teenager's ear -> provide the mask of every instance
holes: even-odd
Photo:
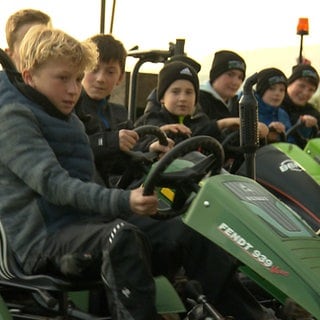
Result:
[[[5,48],[4,50],[6,54],[10,57],[12,57],[12,52],[9,48]]]
[[[35,85],[34,84],[33,78],[32,76],[32,72],[31,74],[30,70],[23,70],[22,73],[22,77],[25,83],[31,86]]]

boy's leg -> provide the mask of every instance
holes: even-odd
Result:
[[[238,320],[260,320],[264,319],[265,311],[258,302],[243,286],[235,273],[237,266],[237,261],[222,249],[183,223],[179,217],[162,221],[144,217],[144,219],[135,216],[130,219],[130,222],[138,226],[149,238],[153,251],[153,266],[162,264],[166,266],[171,265],[177,267],[179,263],[184,267],[187,278],[191,280],[196,280],[201,284],[204,293],[208,299],[220,312],[226,316],[233,316]],[[164,274],[167,270],[164,267],[162,271]],[[165,261],[166,257],[172,258]]]
[[[102,274],[103,280],[106,284],[108,301],[111,310],[114,310],[112,319],[131,319],[151,320],[156,319],[155,300],[155,285],[152,277],[148,244],[140,232],[136,230],[132,233],[132,226],[129,228],[123,225],[123,229],[118,235],[114,235],[114,230],[109,237],[107,248],[103,253]],[[129,310],[130,315],[125,311]]]
[[[34,273],[57,274],[62,273],[71,278],[102,279],[105,284],[109,308],[113,319],[122,320],[151,320],[156,319],[155,298],[155,288],[150,266],[148,244],[142,233],[135,227],[121,220],[116,220],[109,223],[89,223],[85,222],[62,228],[47,240],[46,245],[36,262],[30,260],[25,262],[25,270]]]

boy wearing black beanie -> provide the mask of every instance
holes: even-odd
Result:
[[[267,68],[262,70],[258,73],[258,77],[256,87],[256,91],[259,95],[262,98],[266,90],[277,84],[283,84],[284,86],[285,91],[287,87],[287,79],[284,73],[280,70],[276,68]]]
[[[232,116],[238,117],[238,98],[237,93],[244,81],[246,74],[246,64],[243,58],[235,52],[228,50],[222,50],[215,53],[209,75],[209,80],[208,80],[200,86],[200,91],[199,102],[204,112],[208,115],[210,119],[219,119]]]
[[[213,83],[215,79],[216,79],[222,74],[230,70],[239,70],[243,72],[243,81],[245,77],[246,68],[246,64],[243,58],[235,52],[227,50],[222,50],[215,53],[210,72],[210,82]]]
[[[231,117],[235,118],[239,118],[239,99],[238,92],[245,79],[246,73],[246,64],[244,59],[237,53],[229,50],[222,50],[215,53],[210,72],[209,73],[209,80],[200,85],[199,100],[199,104],[203,112],[212,120],[219,120],[226,119]],[[266,125],[260,122],[258,125],[259,132],[259,136],[263,138],[268,134],[268,129]]]
[[[201,65],[195,60],[190,57],[186,56],[188,55],[178,54],[180,55],[175,55],[169,58],[168,59],[164,64],[168,64],[172,62],[181,62],[185,63],[193,68],[198,74],[201,69]],[[147,101],[146,106],[143,113],[147,113],[151,111],[159,111],[161,107],[161,104],[158,99],[157,94],[157,88],[154,88],[150,93],[147,98]],[[140,125],[139,121],[141,121],[138,119],[135,124],[136,126]]]
[[[320,122],[320,112],[309,102],[313,95],[315,94],[319,84],[319,75],[316,69],[310,65],[304,64],[293,66],[292,72],[288,79],[288,85],[286,95],[283,102],[283,106],[289,115],[292,125],[296,124],[298,120],[301,120],[304,125],[304,127],[298,129],[299,133],[294,135],[297,144],[303,148],[305,145],[306,141],[310,136],[312,128],[319,128]],[[300,139],[302,135],[304,139]]]
[[[217,121],[209,119],[207,115],[197,109],[196,104],[198,96],[199,84],[197,73],[191,66],[181,62],[171,62],[163,67],[159,73],[157,89],[159,99],[162,105],[160,111],[151,111],[143,116],[143,124],[154,125],[158,126],[167,133],[168,137],[175,141],[176,144],[190,136],[205,135],[216,137],[220,137],[220,131],[224,125],[233,126],[239,126],[239,118],[234,118],[222,119]],[[221,251],[212,243],[203,242],[207,251],[205,263],[200,265],[200,269],[196,259],[190,259],[189,252],[186,267],[186,275],[191,279],[197,279],[201,284],[205,293],[210,301],[224,314],[233,316],[237,319],[254,320],[265,320],[276,319],[265,315],[265,311],[255,299],[242,285],[237,275],[232,275],[228,274],[233,263],[229,261],[228,255]],[[223,299],[218,299],[217,293],[223,288]],[[221,279],[228,279],[228,286],[221,282]],[[233,303],[236,299],[237,303]]]
[[[164,94],[167,89],[174,81],[179,80],[183,80],[181,79],[187,80],[192,83],[196,97],[196,102],[198,98],[199,86],[199,81],[198,76],[194,68],[187,64],[181,61],[175,61],[171,63],[164,66],[161,70],[158,77],[157,92],[159,102],[163,97]]]
[[[220,140],[221,130],[231,126],[239,126],[239,118],[234,118],[222,119],[217,121],[209,119],[207,115],[199,109],[197,103],[199,96],[199,79],[196,71],[189,65],[180,61],[175,61],[167,64],[161,69],[158,76],[157,91],[157,97],[161,105],[160,110],[154,110],[146,113],[138,119],[139,126],[149,124],[158,126],[167,133],[168,137],[172,139],[176,144],[188,137],[202,134],[212,136]]]
[[[256,96],[258,104],[258,113],[259,121],[266,124],[270,130],[267,138],[268,142],[274,142],[279,140],[291,126],[289,116],[285,110],[281,106],[282,103],[285,96],[287,85],[287,79],[284,73],[280,70],[276,68],[267,68],[262,70],[258,74],[258,78],[256,86]]]

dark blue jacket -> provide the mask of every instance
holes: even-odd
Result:
[[[129,203],[129,191],[107,189],[97,184],[90,182],[93,171],[93,160],[91,148],[82,123],[74,113],[66,116],[61,113],[42,95],[33,89],[21,83],[19,90],[10,83],[4,71],[0,71],[0,78],[0,222],[9,243],[20,262],[23,263],[25,257],[43,247],[47,236],[63,225],[92,217],[110,220],[118,217],[125,218],[132,214]]]

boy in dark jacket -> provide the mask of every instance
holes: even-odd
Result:
[[[161,103],[161,107],[159,111],[157,110],[146,113],[139,119],[139,123],[159,126],[162,130],[166,132],[167,136],[174,140],[176,144],[190,136],[201,135],[208,135],[219,139],[221,131],[227,127],[233,126],[238,127],[239,123],[239,118],[232,118],[217,120],[210,120],[207,115],[198,108],[197,104],[199,93],[199,82],[197,73],[191,66],[183,62],[175,61],[167,64],[162,68],[159,74],[157,91],[158,99]]]
[[[246,64],[244,59],[237,53],[229,50],[222,50],[215,53],[209,75],[209,80],[200,85],[199,103],[203,112],[206,113],[209,118],[217,120],[232,117],[239,117],[239,97],[238,92],[245,79],[246,73]],[[258,124],[259,138],[265,138],[269,131],[267,126],[260,122]]]
[[[182,140],[186,139],[190,136],[203,135],[208,135],[219,138],[220,130],[226,126],[239,126],[239,118],[228,118],[215,121],[210,119],[202,112],[196,111],[196,105],[199,93],[199,82],[197,73],[190,65],[175,61],[167,64],[160,70],[157,87],[158,99],[162,105],[160,111],[150,111],[142,116],[143,123],[148,124],[157,125],[163,130],[178,144]],[[189,259],[186,273],[189,278],[198,280],[203,287],[205,292],[210,300],[225,315],[231,315],[238,319],[272,319],[272,316],[267,316],[262,308],[259,304],[245,289],[241,284],[236,274],[229,273],[232,269],[232,261],[228,255],[213,244],[208,244],[205,240],[204,244],[208,247],[208,252],[215,252],[216,261],[212,260],[208,255],[205,268],[201,273],[195,270],[201,266],[195,264],[196,259]],[[142,225],[138,226],[148,234],[150,230],[155,229],[156,222],[149,222],[148,228]],[[216,279],[228,279],[230,285],[224,286]],[[223,299],[219,300],[217,292],[223,292]],[[225,265],[221,268],[220,263],[224,260]],[[211,271],[205,269],[210,265]],[[154,241],[156,241],[154,236],[150,238]],[[217,281],[214,286],[214,281]]]
[[[126,108],[122,105],[110,102],[110,97],[115,87],[120,84],[124,77],[125,71],[126,51],[122,43],[111,35],[104,35],[100,34],[90,38],[97,46],[99,56],[99,60],[94,70],[86,72],[82,82],[83,88],[81,97],[75,108],[77,114],[84,124],[87,132],[94,155],[95,162],[97,170],[104,183],[108,186],[114,185],[117,176],[123,173],[128,163],[129,159],[125,152],[131,150],[138,140],[138,134],[132,130],[132,126],[128,120],[128,113]]]
[[[158,200],[155,196],[143,196],[142,188],[129,191],[114,189],[108,189],[92,182],[94,164],[90,145],[82,123],[72,111],[81,93],[81,83],[85,69],[95,67],[97,59],[96,48],[92,43],[81,43],[61,31],[35,26],[28,31],[20,46],[21,70],[24,83],[19,83],[19,90],[11,84],[4,71],[0,72],[0,126],[0,214],[2,235],[6,240],[17,262],[26,274],[37,274],[41,273],[57,275],[68,278],[102,279],[105,284],[110,309],[113,319],[156,319],[154,282],[151,270],[149,246],[144,235],[135,227],[124,220],[134,215],[150,215],[156,212]]]
[[[289,115],[291,124],[295,125],[299,119],[304,125],[304,127],[299,128],[297,132],[293,135],[297,145],[303,148],[305,145],[306,141],[310,136],[312,128],[316,128],[318,130],[320,123],[320,113],[309,101],[315,93],[319,84],[319,75],[315,68],[310,65],[305,64],[301,64],[294,67],[291,74],[288,79],[288,84],[285,97],[283,103],[283,107]]]
[[[266,124],[270,130],[266,140],[269,143],[277,141],[282,137],[291,126],[290,118],[286,111],[282,107],[282,103],[285,96],[287,85],[287,79],[283,72],[276,68],[265,68],[258,73],[258,78],[256,86],[255,94],[258,104],[258,113],[259,121]]]

